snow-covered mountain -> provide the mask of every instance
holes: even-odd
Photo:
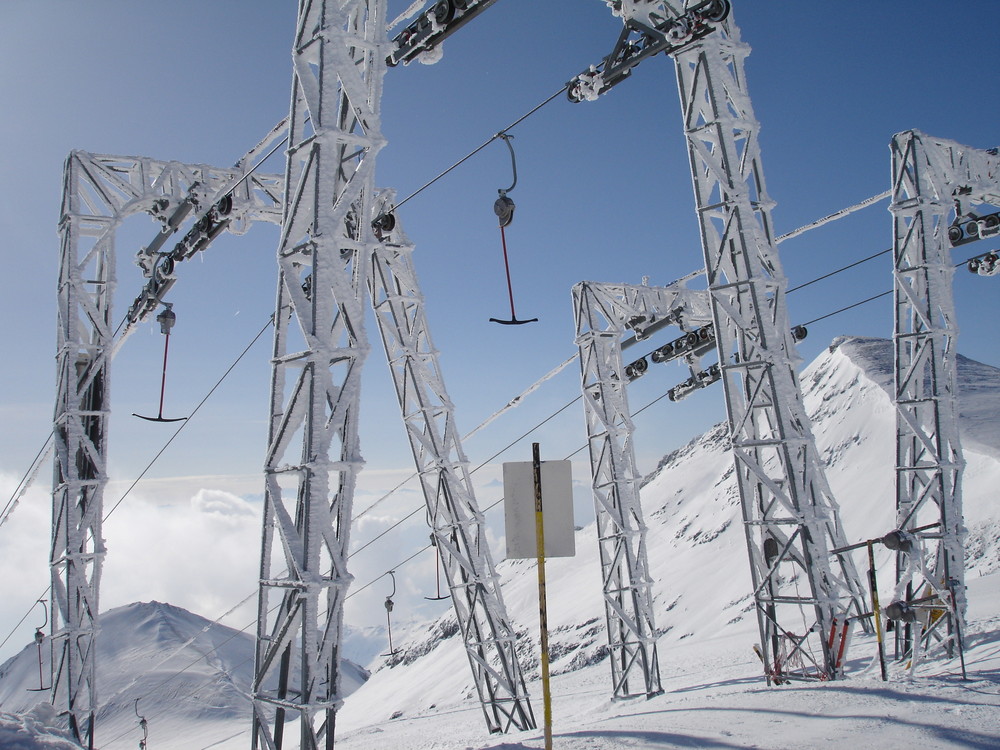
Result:
[[[719,425],[666,456],[644,482],[641,495],[648,531],[647,544],[652,577],[662,673],[671,673],[671,652],[706,639],[730,637],[742,640],[747,654],[758,634],[752,613],[751,584],[736,484],[724,426]],[[895,412],[891,399],[893,354],[890,340],[841,337],[803,371],[801,378],[804,399],[849,541],[879,537],[893,529]],[[338,720],[341,727],[372,725],[394,717],[420,715],[473,689],[453,615],[449,613],[434,622],[416,626],[401,641],[403,652],[389,663],[374,665],[372,678],[347,702]],[[1000,482],[1000,369],[959,357],[961,432],[968,468],[963,482],[970,578],[1000,569],[1000,507],[994,502]],[[594,524],[578,532],[577,557],[552,559],[546,565],[552,673],[558,675],[605,661],[599,668],[609,673]],[[520,560],[500,563],[505,601],[518,631],[535,642],[528,660],[528,677],[538,678],[536,573],[532,561]],[[890,571],[891,551],[879,551],[879,568]]]
[[[108,611],[101,616],[98,643],[98,744],[102,747],[133,747],[142,736],[138,721],[140,715],[147,717],[150,747],[192,747],[198,747],[222,725],[249,730],[251,713],[249,697],[253,674],[254,636],[213,622],[178,607],[155,602],[136,603]],[[21,714],[48,698],[48,692],[32,692],[39,687],[38,650],[32,643],[0,667],[0,711]],[[343,688],[349,695],[369,677],[365,670],[348,660],[343,666]],[[42,644],[42,673],[47,687],[49,671],[49,639]]]
[[[594,524],[578,531],[576,558],[556,558],[547,563],[550,646],[560,746],[567,750],[685,746],[790,748],[815,746],[820,738],[835,738],[823,746],[844,747],[862,742],[883,747],[1000,747],[1000,654],[1000,507],[994,502],[1000,481],[1000,370],[959,357],[961,432],[967,467],[964,483],[970,613],[967,641],[971,683],[953,681],[954,663],[937,666],[934,680],[880,682],[871,670],[874,646],[870,638],[856,636],[848,661],[848,681],[766,689],[751,646],[757,638],[739,504],[724,428],[720,425],[665,456],[643,483],[642,494],[665,694],[650,701],[612,702]],[[139,712],[150,715],[150,748],[234,750],[247,747],[251,638],[208,623],[176,608],[153,603],[113,610],[102,618],[102,719],[99,738],[103,750],[132,747],[139,738],[133,701],[140,694]],[[537,732],[509,738],[487,738],[456,621],[450,612],[433,621],[412,624],[395,639],[401,653],[373,665],[369,680],[361,672],[337,719],[337,745],[347,750],[541,748]],[[893,525],[895,415],[891,400],[892,343],[881,339],[840,338],[802,372],[805,403],[849,540],[861,540],[884,535]],[[504,599],[521,640],[536,717],[542,719],[538,680],[536,575],[532,561],[501,562]],[[38,683],[34,645],[0,668],[0,710],[21,710],[31,702],[25,689]],[[879,567],[890,571],[889,551],[881,550]]]

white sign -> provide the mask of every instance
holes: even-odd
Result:
[[[508,462],[503,464],[506,548],[508,559],[537,558],[534,474],[532,462]],[[543,518],[546,557],[571,557],[575,555],[575,533],[573,513],[571,462],[567,460],[541,462],[541,479]]]

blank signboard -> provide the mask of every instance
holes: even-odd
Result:
[[[535,495],[533,466],[532,462],[508,462],[503,464],[506,547],[508,559],[536,558],[536,547]],[[567,460],[541,462],[541,478],[545,550],[545,557],[570,557],[575,555],[575,533],[573,513],[571,462]]]

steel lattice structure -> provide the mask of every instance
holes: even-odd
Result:
[[[627,330],[635,330],[638,339],[645,330],[670,324],[699,326],[711,321],[705,293],[682,288],[662,288],[582,282],[573,288],[574,313],[580,359],[596,521],[614,698],[645,694],[648,698],[662,692],[657,651],[652,586],[646,554],[646,531],[639,496],[640,477],[636,465],[631,417],[626,386],[630,379],[623,362],[621,338]],[[629,681],[641,679],[641,688]]]
[[[286,713],[298,721],[297,748],[333,747],[335,713],[340,703],[340,647],[344,597],[351,582],[346,563],[354,487],[362,462],[358,438],[361,366],[368,352],[362,297],[371,254],[377,242],[367,217],[372,213],[375,156],[384,144],[380,131],[379,110],[385,63],[385,2],[326,3],[301,0],[292,51],[293,73],[286,176],[287,187],[278,257],[279,268],[267,450],[265,458],[265,500],[253,704],[253,748],[283,748]]]
[[[177,231],[184,217],[193,212],[204,231],[192,229],[170,253],[139,252],[139,261],[150,281],[125,317],[119,343],[135,323],[151,314],[176,277],[175,263],[207,245],[220,230],[242,233],[252,219],[278,222],[282,179],[266,175],[245,176],[243,171],[133,157],[92,154],[74,150],[65,163],[60,228],[61,255],[58,286],[57,395],[54,417],[55,458],[53,484],[53,525],[50,560],[53,596],[52,617],[52,697],[54,705],[68,712],[72,733],[83,744],[93,747],[96,703],[94,640],[98,627],[99,586],[105,549],[102,531],[104,490],[107,482],[107,445],[110,410],[110,363],[116,344],[112,306],[116,283],[116,233],[124,218],[144,211],[160,221],[161,229],[151,245],[160,245]],[[225,201],[225,217],[219,216],[219,201]]]
[[[966,601],[964,575],[964,528],[960,482],[964,466],[959,437],[956,344],[958,329],[954,315],[952,241],[960,242],[968,230],[963,228],[976,204],[1000,205],[1000,159],[997,155],[914,131],[897,134],[892,141],[894,256],[896,451],[896,510],[897,584],[894,603],[906,624],[895,631],[898,658],[912,652],[914,664],[920,648],[941,641],[953,654],[953,646],[962,649],[961,636]],[[996,224],[973,222],[976,237],[998,230]]]
[[[297,24],[284,222],[278,256],[280,269],[274,349],[254,693],[253,748],[283,748],[286,714],[298,715],[299,748],[333,747],[335,713],[340,704],[340,647],[344,600],[351,578],[346,565],[355,482],[362,463],[358,432],[361,368],[369,350],[363,310],[366,286],[370,291],[456,612],[490,731],[535,726],[508,623],[452,414],[429,335],[408,245],[391,214],[383,215],[374,190],[375,156],[384,144],[379,128],[381,88],[386,68],[385,0],[328,3],[301,1]]]
[[[727,0],[695,0],[685,3],[662,0],[615,0],[607,3],[626,25],[611,55],[568,83],[568,96],[574,101],[593,99],[629,76],[634,65],[663,51],[675,60],[704,255],[713,330],[719,357],[716,369],[692,376],[691,387],[699,387],[718,377],[723,383],[761,637],[761,654],[768,682],[792,679],[835,678],[839,673],[850,620],[864,613],[861,581],[850,559],[841,554],[832,567],[830,549],[846,546],[837,506],[825,478],[805,411],[795,366],[798,362],[785,302],[786,285],[771,227],[771,201],[764,186],[755,119],[746,86],[743,62],[750,48],[741,42]],[[613,382],[616,353],[605,347],[602,352],[611,393],[621,386]],[[620,400],[607,414],[627,426]],[[632,470],[622,461],[623,477],[608,477],[627,484]]]
[[[131,330],[155,311],[177,279],[176,264],[205,249],[221,231],[242,234],[254,219],[282,223],[263,530],[253,726],[254,747],[282,748],[286,713],[298,713],[301,748],[332,747],[335,710],[339,704],[339,654],[344,595],[351,579],[345,566],[354,486],[361,463],[357,431],[361,366],[368,351],[362,296],[370,290],[464,640],[490,732],[532,728],[534,722],[499,587],[435,351],[431,344],[408,243],[392,217],[375,212],[374,160],[383,143],[378,116],[387,49],[384,0],[335,5],[302,1],[297,25],[291,114],[230,170],[151,159],[72,153],[64,176],[59,294],[58,391],[55,417],[56,459],[53,497],[53,701],[67,709],[76,738],[93,748],[96,695],[94,652],[103,543],[101,529],[106,473],[110,359]],[[146,211],[161,223],[160,232],[136,256],[148,281],[129,308],[115,342],[111,309],[115,288],[115,233],[125,216]],[[286,133],[289,145],[286,177],[253,174],[265,150]],[[453,19],[456,29],[490,5],[492,0],[469,1]],[[161,250],[191,217],[193,225],[170,250]],[[272,575],[275,563],[284,561],[286,570]],[[434,28],[434,39],[451,30]]]
[[[454,408],[446,391],[437,351],[432,344],[423,301],[412,260],[413,247],[394,220],[374,253],[369,284],[374,310],[427,506],[428,518],[449,588],[489,732],[533,728],[535,723],[515,649],[515,634],[507,616],[485,532],[485,521],[474,496],[468,466],[455,422]],[[385,194],[386,209],[391,203],[391,194]]]
[[[835,570],[828,550],[845,544],[835,500],[829,490],[804,408],[796,370],[798,360],[789,324],[785,298],[786,284],[773,236],[770,213],[773,204],[765,189],[756,124],[747,88],[743,62],[750,48],[740,40],[739,31],[730,14],[712,34],[674,51],[685,133],[688,145],[710,297],[753,582],[763,661],[768,681],[802,678],[834,678],[842,671],[833,631],[850,616],[863,613],[863,588],[850,560],[841,556]],[[655,11],[667,18],[678,16],[682,9],[666,2],[648,4],[643,13]]]

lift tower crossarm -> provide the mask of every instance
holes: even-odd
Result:
[[[572,289],[577,344],[580,352],[581,380],[592,476],[592,485],[614,699],[643,695],[651,697],[662,692],[657,650],[652,585],[646,550],[646,529],[639,497],[640,476],[637,469],[626,386],[630,378],[628,368],[623,363],[621,338],[630,329],[639,339],[666,325],[703,325],[711,320],[705,291],[690,290],[679,284],[666,288],[581,282]]]
[[[716,26],[729,14],[729,0],[703,0],[682,11],[672,8],[667,4],[645,3],[642,11],[637,7],[624,8],[622,1],[608,3],[616,14],[623,17],[624,27],[614,48],[601,62],[578,75],[567,84],[567,97],[574,102],[595,99],[630,75],[633,68],[646,59],[661,53],[672,54],[715,31]]]
[[[238,170],[160,161],[144,157],[120,156],[72,151],[65,162],[60,226],[57,347],[57,391],[54,421],[53,523],[50,560],[53,592],[52,619],[52,704],[68,713],[71,731],[81,744],[93,747],[96,698],[95,639],[98,627],[99,587],[104,554],[103,525],[103,496],[107,481],[107,431],[110,412],[110,361],[114,352],[113,302],[116,283],[116,231],[128,216],[145,212],[158,219],[173,233],[185,220],[194,196],[232,194],[242,218],[226,230],[243,233],[247,219],[279,220],[280,185],[263,175],[234,187],[244,174]],[[150,265],[155,277],[166,283],[171,277]]]
[[[390,51],[386,59],[388,65],[392,68],[401,62],[407,64],[425,53],[432,51],[446,39],[496,2],[498,0],[432,0],[430,7],[392,39]]]

